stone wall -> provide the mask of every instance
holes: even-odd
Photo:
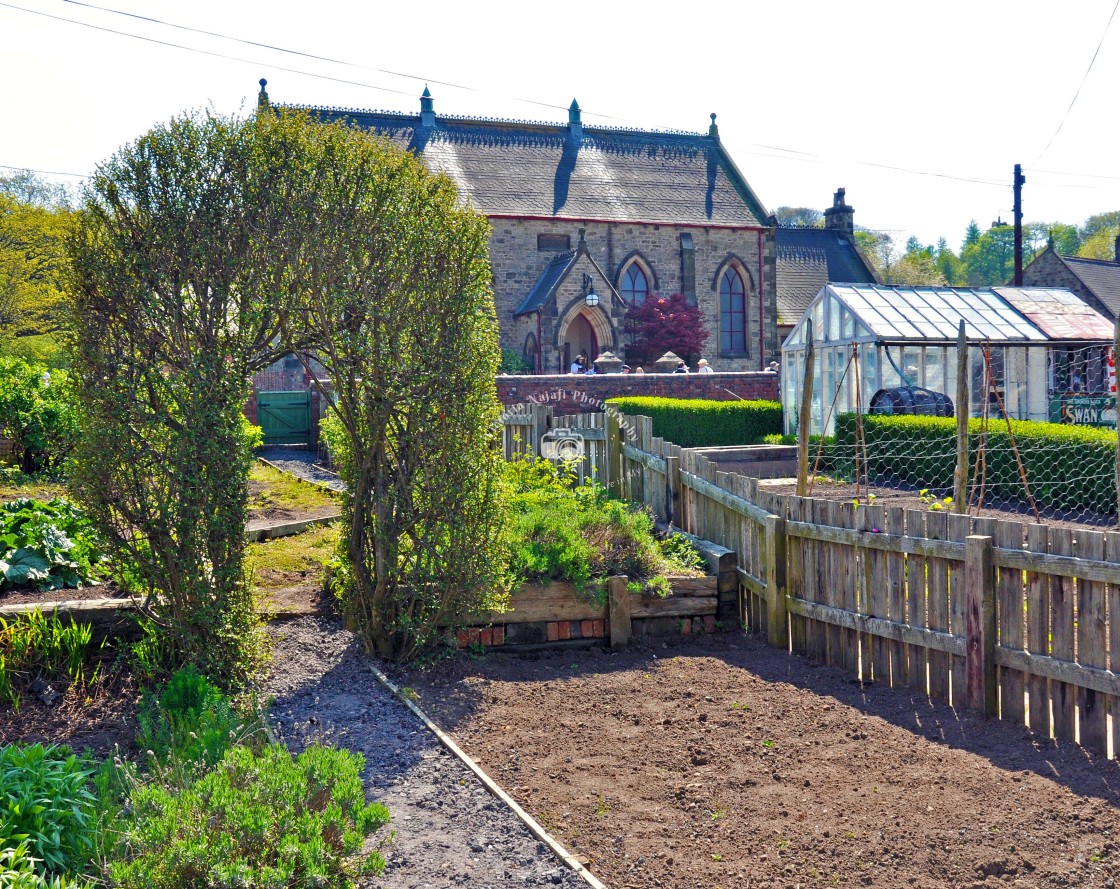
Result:
[[[758,370],[777,357],[775,254],[771,230],[754,228],[723,228],[654,224],[525,219],[492,217],[490,247],[496,305],[503,347],[523,351],[528,336],[538,336],[537,316],[512,317],[556,251],[538,251],[538,234],[567,235],[572,249],[578,245],[580,228],[585,229],[586,248],[614,288],[619,288],[621,273],[632,258],[638,257],[649,274],[651,291],[661,296],[688,290],[689,275],[682,274],[681,235],[692,235],[696,299],[705,315],[710,335],[705,353],[715,370]],[[740,357],[719,355],[719,277],[729,261],[736,263],[747,289],[748,353]],[[540,321],[544,372],[559,370],[558,335],[565,319],[565,309],[582,299],[582,274],[574,270],[559,288],[556,300],[547,307]],[[597,288],[612,326],[620,334],[625,305],[610,306],[609,295]],[[762,284],[760,288],[760,245]]]
[[[654,396],[678,398],[698,398],[714,400],[750,400],[763,399],[778,400],[778,375],[770,372],[723,372],[710,374],[648,374],[558,375],[502,375],[497,377],[498,397],[505,407],[527,404],[549,404],[560,415],[601,411],[606,399],[627,396]]]

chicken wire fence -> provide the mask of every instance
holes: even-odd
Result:
[[[824,379],[813,382],[812,410],[818,412],[810,428],[832,434],[809,436],[807,451],[808,495],[957,512],[956,496],[962,499],[960,510],[970,514],[1015,513],[1035,521],[1105,526],[1117,525],[1115,355],[1110,345],[1051,347],[1046,354],[1045,402],[1036,372],[1030,413],[1022,409],[1027,400],[1021,381],[1015,377],[1011,349],[984,344],[969,347],[966,363],[967,457],[959,449],[959,392],[943,392],[907,384],[909,358],[902,350],[897,360],[900,385],[871,393],[860,377],[864,364],[854,343],[845,361],[838,359]],[[943,373],[942,380],[959,383],[959,373]]]

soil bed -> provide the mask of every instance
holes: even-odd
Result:
[[[112,582],[106,582],[76,589],[66,588],[39,592],[33,589],[21,588],[0,591],[0,607],[11,605],[68,601],[87,601],[105,599],[127,598],[130,594]]]
[[[252,528],[286,522],[337,515],[340,511],[340,502],[329,492],[257,461],[250,470],[248,512],[248,527]]]
[[[1120,767],[1075,747],[1034,739],[1021,728],[931,703],[907,690],[864,685],[738,633],[615,654],[600,650],[520,656],[493,654],[479,660],[466,657],[395,677],[418,692],[421,705],[513,796],[612,889],[629,888],[877,886],[888,887],[1111,887],[1120,874]]]

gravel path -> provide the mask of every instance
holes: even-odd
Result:
[[[345,490],[345,485],[337,474],[324,466],[317,453],[298,446],[270,446],[258,450],[257,454],[284,471],[301,478],[323,484],[335,490]]]
[[[531,835],[518,818],[485,790],[472,773],[444,748],[421,722],[377,682],[356,638],[329,618],[301,618],[272,626],[275,647],[272,669],[260,692],[273,696],[270,718],[277,735],[296,752],[313,740],[321,740],[362,753],[366,759],[365,783],[369,796],[388,805],[396,838],[383,853],[389,863],[384,874],[363,884],[368,889],[442,889],[446,887],[519,887],[529,885],[586,886]]]

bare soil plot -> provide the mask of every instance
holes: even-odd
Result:
[[[873,885],[887,887],[1112,887],[1120,875],[1120,765],[1092,758],[1073,745],[1056,746],[1005,723],[935,705],[906,691],[864,685],[737,633],[618,654],[597,650],[554,652],[533,656],[489,655],[480,660],[463,657],[396,677],[420,695],[421,705],[462,743],[484,768],[611,887],[809,887]]]
[[[48,481],[30,480],[15,482],[0,480],[0,504],[21,498],[29,498],[48,501],[55,497],[67,497],[65,485]]]

